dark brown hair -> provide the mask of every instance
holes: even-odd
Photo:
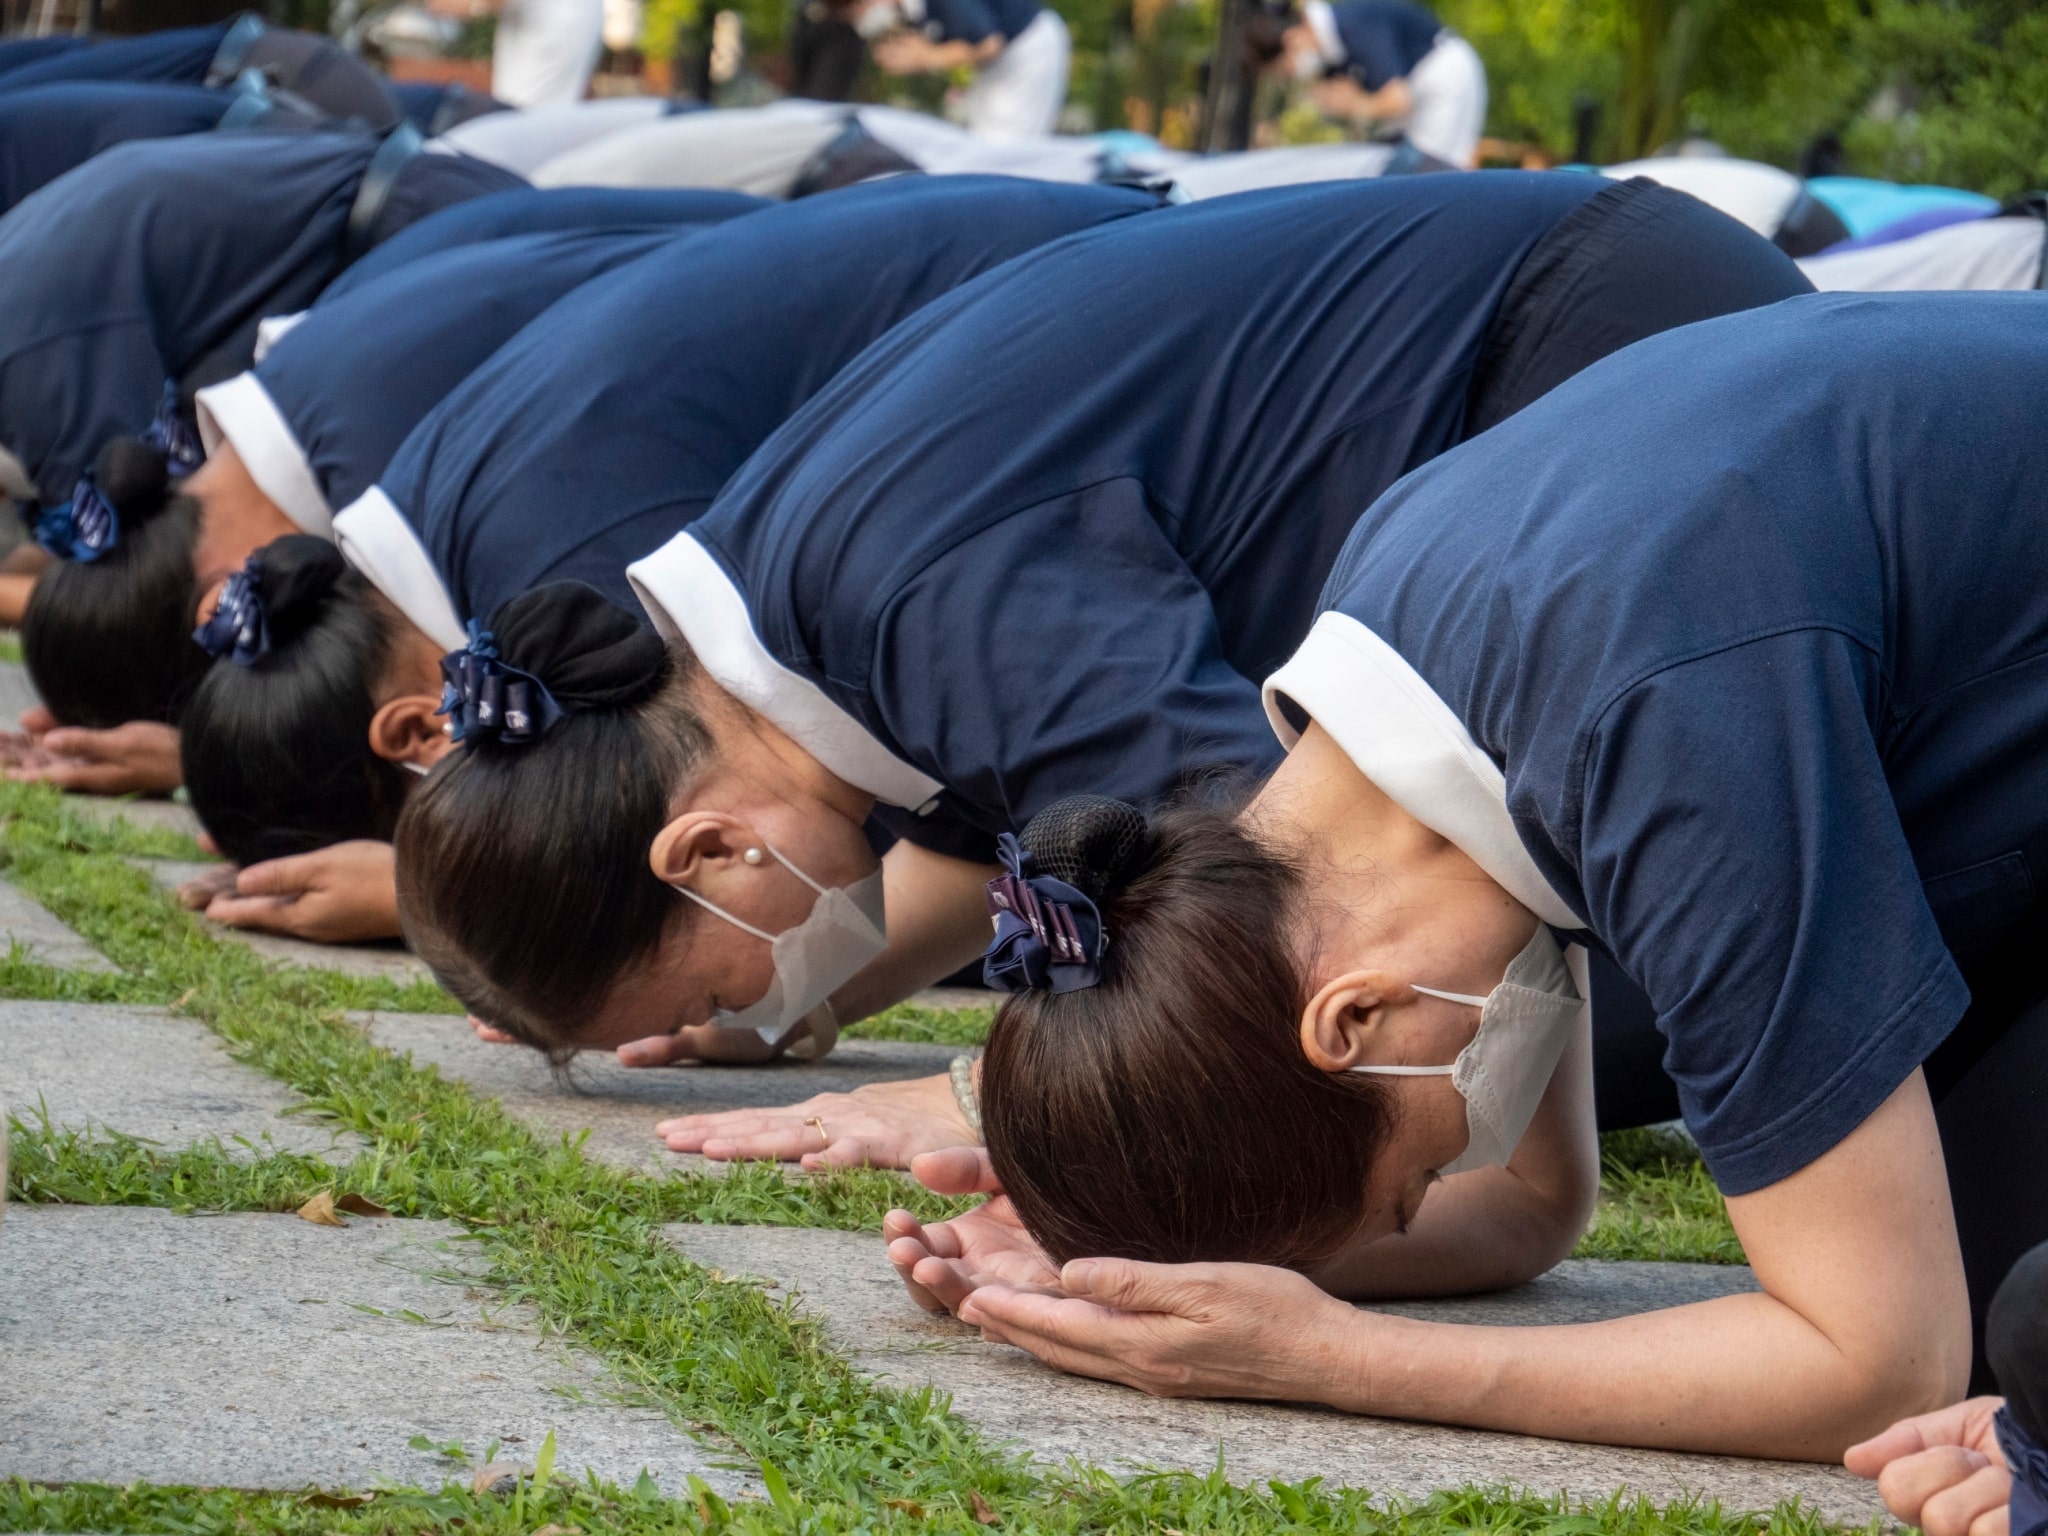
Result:
[[[243,865],[299,854],[353,839],[390,840],[414,776],[375,754],[368,741],[379,683],[390,663],[397,631],[396,613],[360,573],[346,568],[334,546],[308,535],[291,535],[258,552],[271,589],[295,585],[289,601],[270,599],[266,604],[272,647],[249,665],[225,663],[209,669],[180,719],[182,775],[196,813],[226,858]]]
[[[120,529],[119,541],[95,562],[59,560],[36,580],[23,620],[22,649],[30,678],[44,703],[64,725],[106,730],[138,719],[174,723],[210,660],[191,639],[199,597],[192,573],[192,552],[199,524],[199,505],[172,486],[162,452],[137,440],[116,438],[101,450],[94,468],[99,491],[115,509]]]
[[[1386,1091],[1370,1079],[1318,1070],[1303,1053],[1298,1025],[1309,989],[1296,946],[1306,884],[1298,865],[1256,841],[1224,808],[1189,803],[1156,814],[1135,865],[1098,900],[1108,938],[1099,986],[1058,995],[1036,990],[1011,995],[998,1012],[982,1065],[983,1128],[994,1167],[1029,1231],[1058,1263],[1080,1256],[1118,1256],[1157,1262],[1244,1261],[1302,1267],[1334,1253],[1362,1224],[1369,1170],[1392,1124]]]
[[[536,1048],[560,1057],[573,1049],[579,1030],[621,979],[653,952],[690,909],[648,867],[649,845],[667,820],[673,795],[711,755],[711,736],[694,709],[695,657],[675,644],[638,698],[617,707],[573,708],[539,738],[521,745],[477,740],[451,755],[409,797],[395,836],[399,909],[406,938],[451,992],[475,1014]]]

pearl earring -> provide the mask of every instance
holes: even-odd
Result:
[[[750,865],[760,865],[763,861],[764,855],[761,849],[757,847],[748,847],[743,854],[743,861]]]

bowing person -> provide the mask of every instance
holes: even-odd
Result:
[[[303,309],[353,257],[438,207],[518,183],[508,173],[458,156],[422,155],[412,129],[381,139],[363,135],[231,133],[121,144],[40,190],[0,221],[0,269],[7,273],[10,304],[0,307],[0,480],[23,485],[40,504],[37,541],[62,560],[102,560],[118,543],[119,523],[87,474],[103,444],[147,430],[172,478],[196,469],[201,453],[188,406],[192,390],[246,368],[264,314]],[[51,717],[44,711],[38,724],[109,728],[136,716]],[[179,665],[175,650],[139,665],[156,687]],[[166,760],[159,750],[137,772],[159,775]],[[38,664],[32,641],[24,649],[33,676]],[[163,787],[153,779],[124,787]]]
[[[1029,138],[1053,134],[1066,99],[1071,60],[1071,35],[1058,13],[1038,0],[864,0],[853,9],[856,30],[872,39],[871,54],[882,71],[896,76],[970,69],[974,80],[961,97],[962,120],[971,132],[989,138]]]
[[[518,237],[463,247],[412,263],[374,285],[318,304],[250,371],[198,391],[195,411],[207,461],[174,487],[164,455],[150,444],[120,438],[101,453],[92,489],[103,505],[107,546],[95,559],[62,562],[42,578],[29,605],[23,647],[42,697],[59,719],[124,730],[130,722],[173,720],[205,657],[190,641],[197,591],[224,580],[257,546],[295,530],[330,537],[333,511],[369,488],[413,426],[501,344],[570,289],[687,233],[689,226]],[[151,665],[108,666],[110,654],[154,658]],[[244,847],[222,845],[229,858],[246,857]]]
[[[1284,657],[1308,626],[1314,587],[1365,497],[1629,336],[1686,317],[1805,291],[1787,258],[1699,203],[1645,183],[1606,193],[1569,178],[1504,174],[1308,188],[1181,207],[1066,238],[966,286],[889,333],[764,445],[703,517],[629,573],[670,647],[608,705],[574,709],[516,751],[487,738],[445,762],[410,798],[397,835],[406,935],[478,1017],[549,1050],[625,1044],[645,1063],[731,1048],[721,1029],[823,1033],[948,974],[979,949],[987,925],[979,894],[999,834],[1075,788],[1108,786],[1156,802],[1214,767],[1263,768],[1273,760],[1251,678]],[[816,1113],[790,1112],[735,1155],[819,1153]],[[942,1077],[915,1134],[967,1137]],[[550,648],[500,652],[500,663],[550,685],[549,666],[577,659]],[[899,840],[880,866],[869,842],[870,819]],[[856,1163],[884,1151],[856,1135],[835,1156]],[[887,935],[873,910],[878,878],[887,885]]]
[[[1485,67],[1473,47],[1423,6],[1396,0],[1303,0],[1300,8],[1256,13],[1247,25],[1247,44],[1256,62],[1310,84],[1316,104],[1327,116],[1361,126],[1384,124],[1394,127],[1418,150],[1453,168],[1472,169],[1485,122],[1488,93]]]
[[[1157,198],[1121,188],[1044,187],[962,178],[939,184],[897,182],[753,215],[664,250],[564,298],[482,365],[409,439],[376,488],[341,510],[333,531],[358,571],[346,572],[274,612],[279,557],[266,550],[237,597],[267,613],[270,649],[210,673],[185,719],[184,773],[200,818],[230,857],[316,870],[325,851],[365,871],[381,856],[381,885],[366,887],[350,935],[397,933],[388,840],[412,776],[444,751],[438,658],[464,641],[465,622],[546,581],[582,579],[631,604],[624,568],[697,516],[755,447],[873,339],[956,285],[1059,236],[1158,208]],[[266,904],[215,901],[212,915],[314,924],[332,937],[345,905],[337,875],[306,903],[281,902],[268,872],[253,880]]]
[[[1068,893],[1035,886],[1088,933],[1071,970],[1014,933],[996,969],[1029,985],[1000,1009],[983,1063],[982,1114],[1003,1204],[938,1233],[896,1217],[892,1256],[926,1298],[1062,1367],[1174,1394],[1319,1401],[1361,1413],[1668,1450],[1831,1460],[1890,1422],[1989,1388],[1984,1311],[2008,1271],[2048,1234],[2048,1017],[2038,974],[2047,829],[2048,523],[2025,515],[2045,465],[2033,424],[2048,406],[2048,303],[2031,295],[1824,296],[1697,325],[1634,345],[1478,440],[1409,476],[1365,512],[1331,573],[1310,635],[1264,688],[1287,758],[1238,817],[1193,807],[1047,832]],[[1684,1113],[1762,1290],[1593,1325],[1495,1329],[1391,1319],[1337,1300],[1487,1290],[1534,1276],[1571,1250],[1598,1191],[1578,944],[1601,946],[1650,998]],[[996,1253],[1051,1294],[975,1282]],[[1018,1260],[1018,1219],[1050,1263]]]

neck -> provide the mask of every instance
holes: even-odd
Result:
[[[693,790],[693,801],[705,806],[707,792],[714,798],[770,799],[821,804],[860,826],[874,809],[875,797],[834,773],[769,719],[739,701],[700,672],[691,685],[691,700],[712,739],[714,765]]]
[[[1366,949],[1428,981],[1441,974],[1453,985],[1469,980],[1462,973],[1475,962],[1486,987],[1499,977],[1498,944],[1526,942],[1533,918],[1457,845],[1417,820],[1370,781],[1322,728],[1312,725],[1244,813],[1245,824],[1259,839],[1299,860],[1308,872],[1309,909],[1319,915],[1313,943],[1344,966]]]
[[[369,601],[381,610],[391,638],[376,702],[380,705],[394,698],[419,695],[439,695],[442,684],[439,663],[443,653],[440,645],[404,615],[380,593],[372,590]]]

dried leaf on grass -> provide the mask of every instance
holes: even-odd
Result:
[[[376,1495],[370,1492],[348,1493],[338,1493],[321,1490],[310,1490],[301,1496],[301,1502],[312,1507],[338,1509],[361,1507],[372,1503]]]
[[[335,1201],[331,1192],[323,1190],[306,1201],[297,1211],[299,1218],[310,1223],[330,1227],[346,1227],[347,1223],[337,1213]]]
[[[514,1482],[519,1478],[527,1475],[531,1469],[521,1464],[505,1462],[491,1462],[478,1469],[472,1477],[472,1492],[479,1496],[493,1492],[500,1486]]]
[[[974,1519],[979,1525],[997,1525],[1001,1523],[1001,1516],[979,1490],[971,1490],[969,1495]]]
[[[915,1519],[921,1520],[926,1518],[926,1509],[920,1502],[909,1499],[892,1498],[883,1501],[884,1507],[894,1511],[904,1513]]]
[[[389,1218],[393,1213],[358,1193],[348,1192],[338,1197],[334,1202],[337,1209],[350,1214],[371,1218]]]

